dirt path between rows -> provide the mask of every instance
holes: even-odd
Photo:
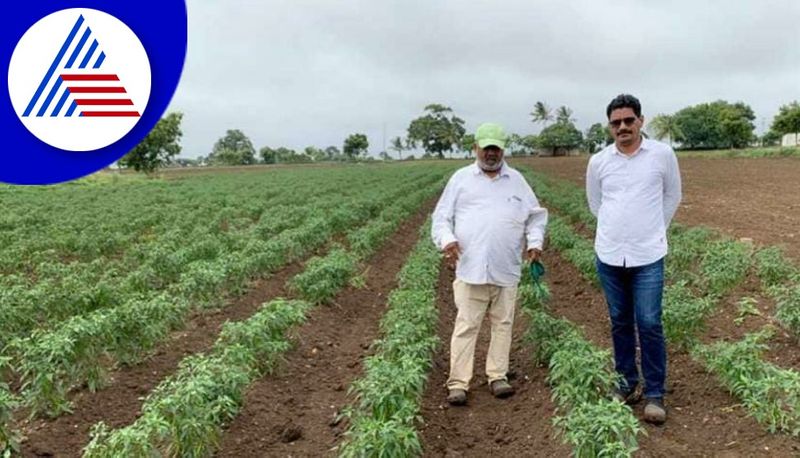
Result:
[[[475,374],[473,378],[467,407],[450,407],[446,401],[446,382],[449,370],[449,344],[456,313],[452,288],[454,271],[442,268],[437,292],[440,314],[438,335],[442,343],[434,358],[434,363],[423,400],[421,411],[425,424],[420,428],[425,456],[437,457],[498,456],[540,456],[545,457],[568,456],[570,451],[555,435],[552,418],[555,407],[550,398],[550,392],[545,383],[546,369],[533,364],[531,346],[522,338],[528,325],[527,317],[518,310],[514,325],[510,364],[510,381],[517,391],[513,397],[503,400],[494,398],[489,392],[484,371],[485,359],[490,337],[490,325],[487,317],[482,325],[476,348]]]
[[[22,446],[23,456],[79,457],[82,453],[82,448],[89,443],[89,432],[92,426],[99,421],[103,421],[113,428],[126,426],[138,418],[144,398],[164,379],[173,373],[182,359],[189,355],[207,350],[212,346],[225,322],[243,320],[250,316],[266,301],[274,297],[285,295],[285,284],[287,280],[303,270],[303,263],[297,262],[286,267],[268,278],[255,281],[246,294],[233,300],[230,304],[216,311],[195,313],[188,321],[184,328],[171,334],[167,341],[159,346],[153,355],[140,364],[123,368],[111,374],[110,385],[94,394],[83,388],[73,398],[74,412],[52,420],[36,420],[23,431],[27,437]]]
[[[379,333],[379,322],[385,311],[387,295],[397,286],[396,276],[419,237],[419,229],[431,211],[435,202],[431,202],[413,217],[406,221],[379,251],[368,260],[365,274],[367,287],[359,289],[348,287],[339,294],[331,305],[318,306],[310,311],[307,322],[296,330],[293,340],[298,344],[286,356],[277,373],[260,379],[248,389],[242,410],[224,434],[220,450],[216,456],[229,457],[274,456],[335,456],[335,448],[347,426],[346,421],[334,421],[340,411],[353,400],[346,395],[350,384],[362,374],[362,359],[371,353],[370,345]]]
[[[665,426],[657,427],[644,423],[648,435],[639,436],[640,451],[636,455],[642,457],[709,456],[795,456],[800,454],[800,441],[783,434],[770,434],[752,418],[747,417],[744,409],[735,398],[731,397],[703,367],[685,354],[668,347],[668,374],[666,403],[668,407],[669,418]],[[547,278],[554,298],[551,305],[554,314],[565,317],[582,328],[586,337],[602,348],[611,348],[610,327],[606,304],[601,292],[583,279],[573,266],[554,252],[549,251],[546,260],[548,268]],[[643,402],[633,408],[638,418],[642,418]]]

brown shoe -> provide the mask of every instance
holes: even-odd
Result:
[[[515,389],[505,380],[496,380],[490,383],[490,390],[493,395],[498,398],[505,398],[509,397],[515,393]]]
[[[647,398],[644,413],[644,420],[650,423],[659,425],[664,423],[667,417],[667,413],[661,398]]]
[[[467,402],[467,392],[462,389],[450,389],[447,398],[448,404],[455,406],[464,406]]]

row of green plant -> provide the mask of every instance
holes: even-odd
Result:
[[[183,360],[177,373],[162,382],[147,398],[142,408],[142,414],[132,425],[112,431],[105,423],[99,423],[93,428],[91,441],[85,450],[84,457],[159,456],[184,457],[209,457],[217,447],[221,436],[222,426],[234,418],[242,405],[245,390],[253,380],[271,371],[282,353],[290,347],[285,331],[305,320],[305,312],[311,305],[305,302],[276,299],[262,306],[261,310],[244,322],[226,323],[210,353],[193,355]]]
[[[668,342],[680,346],[705,365],[708,370],[716,375],[727,388],[744,403],[751,415],[771,431],[780,430],[794,435],[798,435],[798,399],[800,374],[793,370],[780,368],[764,361],[762,355],[767,346],[763,343],[770,334],[769,330],[748,336],[740,342],[703,345],[699,340],[705,325],[705,320],[713,311],[721,298],[742,283],[752,265],[752,245],[720,237],[706,229],[678,227],[671,232],[672,255],[668,257],[667,279],[670,284],[665,288],[663,315],[664,330]],[[795,282],[791,265],[774,250],[763,250],[755,256],[758,261],[757,269],[762,280],[776,296],[784,294],[791,298],[791,287],[784,286],[788,276],[790,284]],[[566,224],[556,225],[557,231],[568,232],[573,230]],[[575,265],[586,276],[590,275],[586,265]],[[571,235],[560,235],[562,239],[577,235],[573,231]],[[547,202],[548,195],[540,196]]]
[[[229,348],[231,339],[226,339],[224,330],[211,356],[192,356],[182,363],[183,369],[177,375],[162,383],[146,401],[142,416],[133,425],[114,431],[102,424],[96,426],[93,439],[86,452],[86,456],[95,457],[164,454],[168,456],[209,456],[218,446],[219,436],[223,426],[235,416],[241,404],[243,391],[258,376],[264,373],[264,368],[253,371],[253,365],[238,348]],[[303,321],[307,307],[329,300],[344,287],[355,272],[360,258],[338,246],[326,256],[314,258],[307,263],[304,271],[288,282],[310,301],[295,302],[301,310],[293,323]],[[413,211],[432,193],[442,186],[435,186],[433,190],[423,189],[402,197],[380,214],[378,218],[364,225],[378,224],[386,218],[394,218],[396,226],[407,213],[394,211],[393,207]],[[278,354],[286,349],[285,341],[272,334],[268,339],[253,347],[262,349],[257,356],[263,359],[264,348],[274,342],[271,354]],[[251,335],[281,317],[259,319],[259,327],[252,327]],[[376,245],[383,243],[392,233],[384,233],[382,237],[369,239]],[[289,327],[281,324],[279,328],[284,330]]]
[[[12,430],[13,411],[18,405],[18,399],[11,392],[7,384],[0,382],[0,457],[5,458],[10,458],[12,454],[19,451],[18,435]],[[4,361],[0,359],[0,370],[2,368]]]
[[[420,403],[432,362],[432,355],[439,341],[436,335],[437,312],[435,291],[440,263],[440,254],[429,238],[430,221],[420,229],[420,239],[398,275],[398,285],[388,298],[388,311],[381,322],[382,338],[372,343],[377,352],[364,361],[365,374],[351,385],[350,392],[355,394],[356,403],[344,412],[351,422],[339,451],[342,457],[396,457],[421,456],[422,448],[416,428],[419,418]]]
[[[800,270],[787,259],[779,247],[768,247],[756,252],[756,264],[758,275],[767,294],[775,300],[776,304],[775,318],[786,328],[796,336],[800,338]]]
[[[557,405],[557,413],[553,423],[560,431],[565,442],[572,447],[574,455],[579,458],[603,456],[618,457],[631,456],[638,448],[637,436],[642,430],[631,409],[623,403],[609,397],[618,382],[618,378],[612,368],[610,351],[598,349],[583,337],[579,329],[567,320],[554,318],[545,310],[544,303],[549,294],[544,283],[534,283],[524,280],[520,287],[520,305],[530,318],[530,325],[525,338],[534,345],[536,362],[548,365],[547,383],[551,386],[552,396]]]
[[[213,232],[208,225],[199,224],[188,233],[177,226],[153,240],[147,240],[130,247],[120,259],[99,258],[88,262],[46,262],[38,264],[31,277],[21,274],[3,276],[0,281],[0,346],[15,335],[22,335],[36,328],[48,328],[70,317],[120,305],[131,296],[169,288],[195,273],[216,271],[220,275],[239,253],[253,252],[253,247],[290,229],[298,227],[310,217],[327,216],[336,224],[355,217],[364,218],[374,217],[386,204],[397,196],[428,185],[441,177],[436,174],[416,176],[411,182],[377,192],[355,186],[360,194],[349,197],[336,193],[329,193],[323,198],[311,198],[310,202],[294,206],[278,205],[275,210],[262,213],[257,220],[248,226],[234,230],[232,225],[227,223],[228,230]]]
[[[349,250],[335,248],[324,257],[316,257],[310,260],[304,272],[291,280],[290,287],[297,291],[303,298],[316,304],[328,301],[355,275],[358,264],[375,251],[397,228],[402,221],[416,211],[420,205],[442,189],[444,183],[421,189],[405,196],[386,208],[374,219],[362,226],[355,228],[348,233]]]
[[[273,271],[290,262],[299,259],[315,248],[324,244],[335,234],[362,221],[370,215],[359,211],[359,205],[351,206],[344,204],[324,217],[311,218],[299,227],[286,230],[268,241],[253,240],[240,252],[222,255],[226,263],[193,262],[166,294],[133,297],[122,306],[97,310],[86,315],[75,316],[53,330],[35,332],[30,336],[13,340],[4,351],[14,357],[12,366],[20,375],[23,385],[23,393],[32,414],[43,413],[53,417],[69,410],[70,404],[66,396],[72,386],[85,382],[92,391],[104,383],[109,362],[131,364],[160,342],[168,331],[180,325],[189,310],[199,305],[219,305],[226,291],[243,286],[248,278]],[[399,196],[391,194],[382,198],[387,205]]]
[[[719,342],[709,345],[700,344],[693,348],[692,355],[706,365],[719,379],[732,394],[742,401],[748,412],[771,432],[781,431],[794,436],[800,436],[800,372],[781,368],[764,361],[763,354],[768,348],[767,342],[774,331],[767,327],[758,332],[746,335],[742,340],[734,342]]]

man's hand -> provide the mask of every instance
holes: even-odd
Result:
[[[542,252],[540,249],[532,248],[526,251],[526,259],[524,259],[528,262],[533,262],[537,261],[541,258],[541,254]]]
[[[447,266],[451,269],[455,269],[458,260],[460,256],[461,252],[458,242],[452,242],[444,247],[443,251]]]

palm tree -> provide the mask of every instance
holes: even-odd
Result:
[[[402,153],[406,148],[401,137],[398,136],[392,139],[390,143],[389,149],[398,153],[398,160],[402,160]]]
[[[673,145],[673,141],[681,135],[681,132],[676,120],[675,116],[663,114],[659,114],[652,119],[648,126],[648,130],[653,134],[655,138],[661,140],[665,138],[669,138],[669,143],[672,148]]]
[[[546,127],[547,122],[551,121],[553,117],[551,109],[544,103],[540,101],[537,101],[532,112],[529,114],[532,118],[532,122],[537,123],[542,122]]]
[[[573,113],[571,109],[566,106],[562,105],[557,110],[556,114],[556,118],[557,122],[561,122],[566,123],[574,121],[571,117]]]

